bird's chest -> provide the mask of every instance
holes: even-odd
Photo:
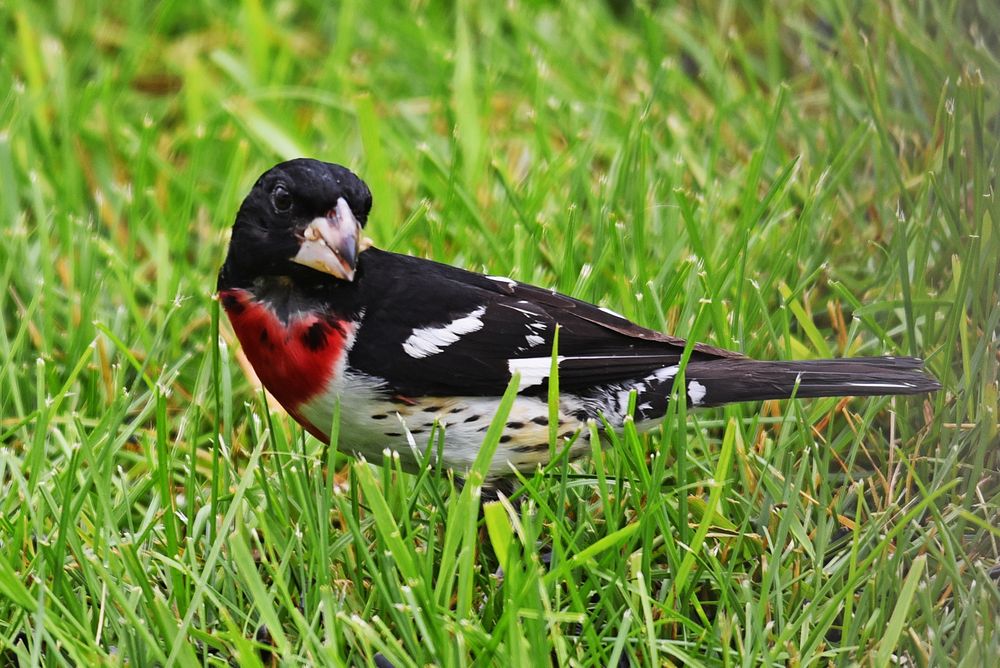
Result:
[[[264,301],[256,299],[250,292],[238,288],[220,292],[220,298],[245,354],[262,383],[287,410],[297,417],[301,405],[324,391],[341,369],[354,332],[354,324],[329,317],[321,311],[304,311],[282,318]]]

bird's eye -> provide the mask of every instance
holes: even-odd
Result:
[[[291,195],[284,186],[279,184],[273,190],[271,196],[272,207],[279,213],[287,213],[292,209],[293,200]]]

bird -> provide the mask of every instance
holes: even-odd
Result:
[[[517,392],[486,475],[486,482],[510,480],[517,471],[528,473],[550,461],[549,375],[556,357],[558,389],[556,434],[572,459],[590,454],[589,420],[620,430],[630,419],[640,431],[653,429],[661,422],[672,396],[695,408],[794,397],[910,395],[937,391],[941,386],[916,357],[879,357],[789,361],[755,360],[735,351],[694,342],[681,375],[686,340],[641,326],[612,311],[560,293],[501,276],[481,274],[429,260],[381,250],[362,234],[374,202],[368,185],[347,167],[300,157],[276,165],[258,177],[235,216],[226,257],[218,275],[217,294],[248,361],[265,388],[309,433],[327,442],[339,402],[339,449],[378,462],[387,450],[397,453],[404,468],[418,470],[434,435],[443,429],[443,446],[432,448],[442,464],[460,474],[472,467],[507,387],[517,378]]]

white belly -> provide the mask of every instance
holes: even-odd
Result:
[[[443,464],[461,475],[471,467],[499,406],[499,399],[490,397],[422,397],[411,403],[387,400],[376,379],[346,370],[325,391],[299,406],[300,414],[328,435],[336,402],[340,400],[341,414],[338,448],[343,452],[363,456],[371,462],[380,462],[386,449],[396,451],[405,467],[414,470],[422,459],[437,425],[444,428]],[[547,403],[535,397],[518,396],[506,420],[505,430],[489,468],[489,477],[510,476],[512,467],[529,472],[549,460],[550,453]],[[562,405],[560,413],[559,437],[560,449],[580,431],[570,450],[571,458],[590,453],[589,433],[585,426]]]

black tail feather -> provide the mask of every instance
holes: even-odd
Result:
[[[708,362],[691,362],[686,369],[687,392],[690,403],[699,406],[713,406],[727,403],[789,398],[793,395],[801,398],[839,396],[875,396],[919,394],[937,391],[941,387],[938,381],[923,370],[923,360],[911,357],[881,357],[794,361],[761,361],[745,359],[715,360]]]

